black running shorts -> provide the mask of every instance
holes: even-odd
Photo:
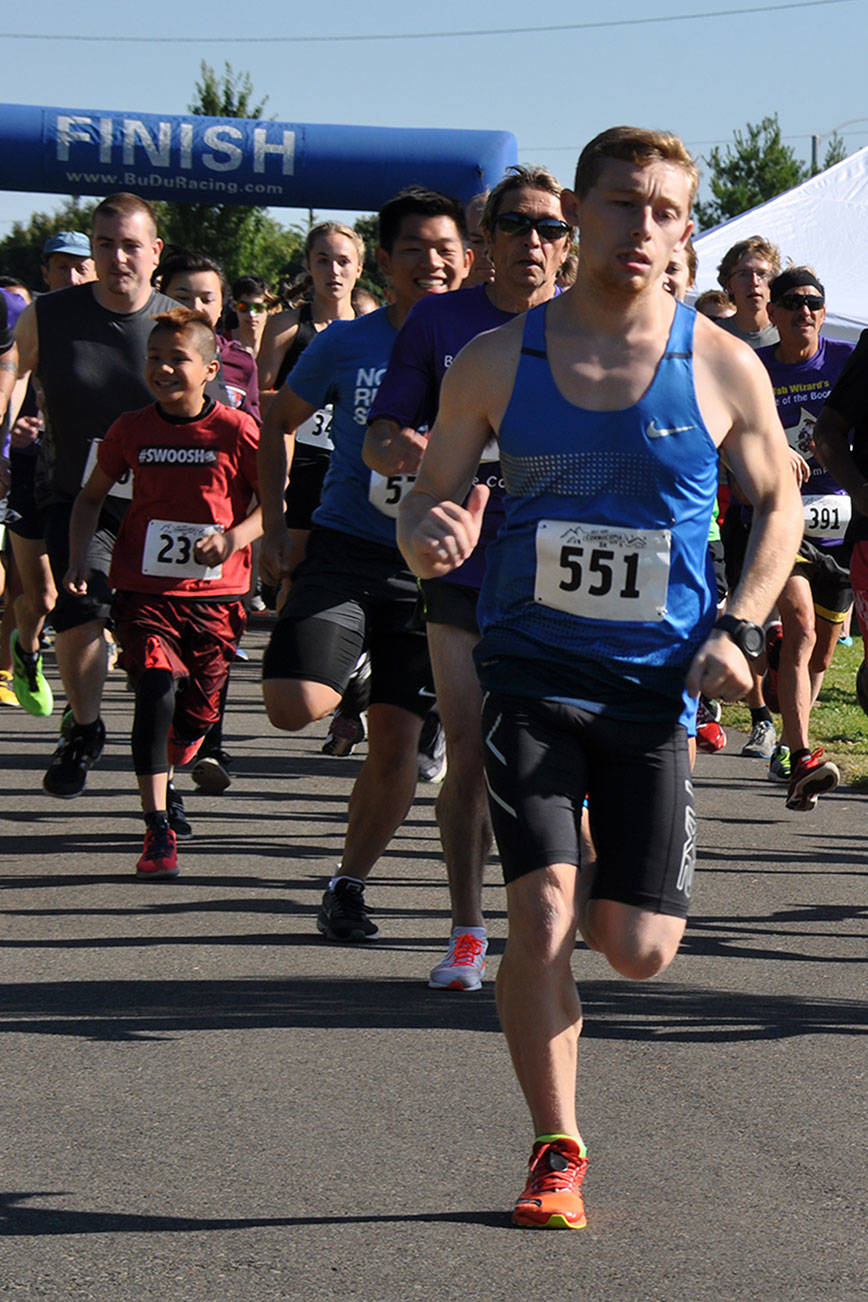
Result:
[[[849,550],[841,546],[826,547],[803,537],[792,574],[806,577],[810,585],[813,605],[817,615],[834,624],[843,623],[847,613],[853,602],[853,593],[848,570],[843,567],[849,563]]]
[[[69,525],[73,502],[51,504],[43,511],[45,544],[58,595],[51,619],[55,631],[59,633],[84,625],[94,620],[108,620],[113,595],[108,577],[113,549],[120,525],[103,511],[88,552],[88,589],[84,596],[76,596],[64,590],[62,581],[69,564]]]
[[[584,797],[587,792],[591,832],[598,858],[598,871],[590,897],[612,900],[646,910],[686,918],[695,864],[695,814],[686,733],[680,725],[617,720],[578,707],[490,692],[484,698],[482,717],[486,775],[492,819],[506,882],[555,863],[580,864],[579,824]]]
[[[426,637],[414,621],[419,593],[414,576],[406,568],[399,551],[337,531],[313,527],[306,557],[293,575],[290,594],[281,611],[265,655],[262,674],[265,679],[289,678],[323,683],[342,695],[362,651],[368,649],[371,659],[371,704],[393,704],[424,718],[430,709],[433,687]]]
[[[424,617],[426,623],[449,625],[478,636],[480,632],[476,615],[479,592],[477,588],[440,578],[419,581],[424,601]]]

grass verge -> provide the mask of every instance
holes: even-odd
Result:
[[[811,718],[811,746],[823,745],[828,756],[840,769],[843,782],[860,791],[868,792],[868,718],[855,699],[855,679],[857,670],[863,658],[863,643],[857,636],[852,647],[838,645]],[[728,704],[723,707],[723,726],[750,732],[750,711],[741,704]]]

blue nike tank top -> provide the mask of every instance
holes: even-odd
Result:
[[[590,411],[567,402],[556,386],[548,363],[545,334],[547,303],[528,312],[513,390],[498,436],[506,494],[504,523],[489,553],[478,613],[483,636],[475,657],[484,687],[519,694],[571,700],[623,718],[680,720],[690,729],[696,706],[683,690],[686,669],[713,622],[717,603],[706,539],[718,480],[717,449],[703,421],[695,393],[692,362],[695,313],[678,302],[666,348],[646,393],[632,407],[614,411]]]

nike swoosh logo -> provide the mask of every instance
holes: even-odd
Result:
[[[663,428],[656,426],[653,420],[649,424],[646,431],[648,437],[653,439],[666,437],[675,434],[692,430],[698,428],[694,425],[681,427]]]

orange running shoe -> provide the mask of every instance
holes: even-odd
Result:
[[[565,1137],[550,1140],[538,1140],[534,1144],[530,1161],[527,1184],[513,1211],[512,1223],[525,1227],[555,1229],[581,1229],[587,1224],[580,1190],[588,1163],[577,1140]]]

